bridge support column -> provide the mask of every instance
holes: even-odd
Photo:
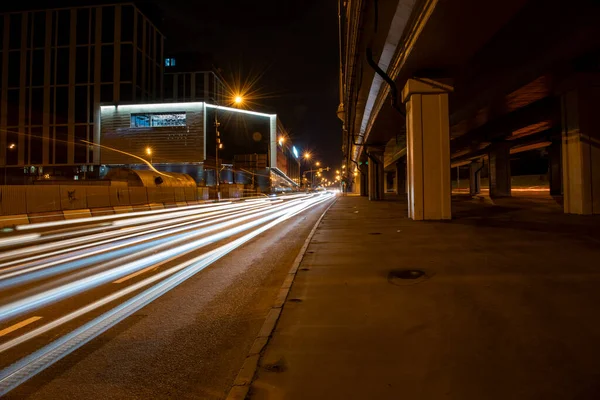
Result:
[[[495,198],[511,196],[511,180],[510,157],[510,143],[500,142],[492,145],[488,155],[489,161],[489,189],[490,197]]]
[[[552,143],[548,148],[549,177],[549,182],[550,194],[553,196],[558,196],[562,195],[562,167],[561,144],[560,140],[556,140],[552,139]]]
[[[409,79],[402,93],[402,100],[406,104],[407,146],[408,215],[412,220],[442,220],[451,218],[450,152],[449,147],[449,135],[448,92],[452,90],[451,87],[434,81]]]
[[[563,174],[564,208],[565,213],[580,214],[600,214],[600,121],[597,114],[600,106],[600,76],[582,75],[575,77],[569,89],[562,96],[562,160]]]
[[[470,163],[470,195],[472,196],[478,194],[480,194],[481,190],[481,176],[482,162],[478,161],[475,161]]]
[[[368,192],[369,200],[383,200],[384,196],[384,186],[385,182],[384,169],[384,161],[383,156],[384,150],[384,146],[369,146],[367,149],[367,153],[369,158],[368,163]]]

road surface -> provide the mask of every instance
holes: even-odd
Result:
[[[225,397],[294,259],[313,225],[332,199],[329,195],[298,195],[275,199],[204,205],[25,226],[0,238],[0,389],[7,398],[47,399],[52,398],[88,399],[93,398],[187,398],[220,399]]]

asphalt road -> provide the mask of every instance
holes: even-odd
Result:
[[[279,202],[268,201],[172,210],[154,214],[125,215],[105,220],[94,219],[71,225],[41,226],[0,238],[0,378],[0,382],[6,382],[47,359],[58,358],[56,352],[77,342],[78,335],[39,357],[40,352],[91,324],[108,321],[106,315],[136,302],[149,291],[167,288],[167,281],[177,285],[136,311],[132,311],[122,320],[74,350],[63,351],[68,355],[7,393],[5,398],[60,399],[183,398],[221,399],[225,397],[292,263],[310,230],[331,199],[322,196],[292,198]],[[180,283],[175,277],[189,275]]]

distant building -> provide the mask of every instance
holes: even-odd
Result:
[[[191,175],[198,184],[215,185],[215,165],[219,166],[221,183],[238,183],[263,192],[295,190],[299,184],[300,165],[297,152],[289,141],[278,141],[282,134],[282,127],[275,114],[267,114],[241,109],[226,107],[204,102],[181,102],[120,105],[102,105],[101,110],[101,174],[105,174],[114,168],[126,167],[136,169],[148,169],[147,161],[160,171],[185,173]],[[223,146],[218,149],[218,163],[214,162],[217,149],[215,121],[219,122],[220,142]]]
[[[187,52],[185,53],[170,53],[165,56],[164,63],[164,89],[163,98],[165,102],[207,102],[212,104],[227,105],[231,103],[232,94],[222,78],[213,66],[211,57],[206,55],[194,52]]]
[[[1,95],[0,118],[0,164],[4,169],[9,183],[22,183],[41,176],[72,179],[86,174],[95,176],[99,163],[99,149],[84,144],[82,140],[98,143],[100,137],[99,108],[100,103],[121,104],[156,101],[161,98],[164,66],[164,37],[141,11],[132,4],[84,7],[15,12],[0,14],[0,91]]]

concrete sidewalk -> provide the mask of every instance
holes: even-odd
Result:
[[[563,215],[551,199],[509,199],[493,206],[487,202],[453,199],[454,220],[450,222],[414,222],[406,218],[406,202],[398,201],[371,202],[361,197],[341,197],[327,213],[307,250],[272,338],[264,351],[248,398],[253,399],[594,399],[600,398],[600,218]],[[414,279],[403,279],[405,269],[424,271],[425,276]]]

